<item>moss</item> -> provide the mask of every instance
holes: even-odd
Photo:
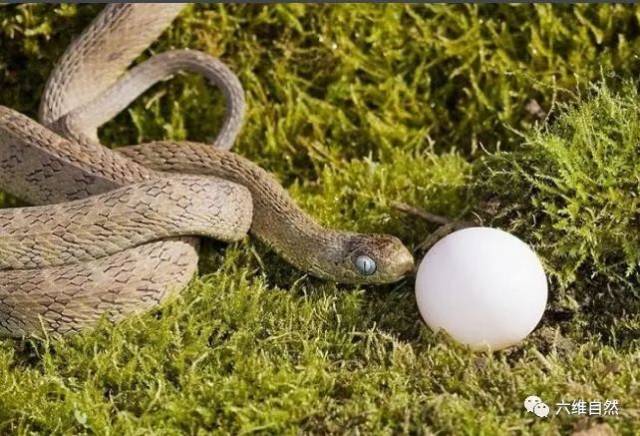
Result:
[[[637,281],[640,243],[638,213],[640,206],[638,196],[640,168],[637,157],[640,153],[640,122],[639,97],[634,83],[627,81],[619,92],[614,92],[603,83],[596,84],[578,106],[561,106],[556,122],[525,133],[523,144],[517,152],[493,154],[478,164],[477,183],[481,198],[487,202],[498,201],[499,222],[508,221],[513,230],[526,233],[548,260],[548,266],[563,285],[576,281],[578,274],[594,278],[603,278],[618,285],[628,281],[632,290]]]
[[[636,8],[624,6],[497,5],[473,6],[335,5],[315,6],[191,5],[144,57],[170,48],[191,47],[219,56],[238,73],[247,92],[249,113],[236,150],[274,172],[304,209],[329,226],[368,232],[390,232],[415,248],[435,227],[393,210],[391,203],[398,200],[447,216],[473,218],[511,230],[538,249],[552,278],[551,304],[539,328],[518,347],[489,355],[471,353],[421,324],[409,279],[393,286],[365,288],[339,285],[314,279],[294,269],[251,238],[236,244],[206,243],[201,258],[201,275],[174,301],[146,315],[70,338],[0,342],[0,433],[195,433],[199,432],[262,433],[376,433],[563,434],[603,422],[621,435],[635,433],[640,394],[640,306],[638,298],[638,97],[635,85],[617,78],[637,76],[638,17]],[[42,87],[56,59],[101,7],[87,5],[0,5],[0,102],[34,116]],[[161,138],[212,140],[223,116],[222,97],[199,78],[187,75],[157,85],[100,131],[104,141],[113,146]],[[523,412],[522,400],[535,393],[552,405],[562,401],[619,399],[622,417],[592,418],[561,415],[543,421]]]

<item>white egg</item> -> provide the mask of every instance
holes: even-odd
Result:
[[[418,270],[416,284],[416,298],[421,315],[429,327],[435,331],[443,329],[456,340],[476,350],[484,349],[497,350],[516,344],[526,337],[540,321],[546,305],[548,292],[547,279],[541,263],[534,251],[525,243],[516,237],[501,230],[481,227],[475,227],[457,231],[441,239],[430,249],[421,262]]]

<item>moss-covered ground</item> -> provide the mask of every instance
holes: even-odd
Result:
[[[412,279],[385,288],[345,286],[314,279],[294,269],[252,238],[233,245],[207,243],[202,254],[201,273],[178,299],[146,315],[64,339],[0,340],[0,433],[192,434],[210,432],[232,433],[477,434],[565,434],[575,432],[637,434],[640,429],[640,197],[640,101],[636,79],[640,71],[640,9],[633,6],[468,5],[446,6],[363,5],[190,6],[146,54],[187,46],[221,57],[241,77],[250,109],[236,150],[273,172],[308,212],[327,225],[360,231],[393,233],[414,248],[436,227],[392,208],[397,201],[454,218],[471,219],[510,230],[534,246],[543,258],[551,281],[549,309],[539,327],[520,346],[491,354],[474,354],[422,325],[414,300]],[[35,117],[40,93],[57,57],[101,8],[93,5],[0,6],[0,103]],[[211,141],[223,115],[222,96],[197,77],[181,76],[156,86],[101,131],[104,142],[113,146],[164,138]],[[523,398],[535,394],[546,400],[555,415],[557,402],[618,400],[621,415],[603,417],[561,413],[543,420],[523,411]]]

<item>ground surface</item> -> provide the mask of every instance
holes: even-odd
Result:
[[[211,431],[288,433],[313,432],[502,434],[509,433],[559,434],[588,430],[634,434],[640,417],[640,320],[639,273],[640,101],[635,80],[640,70],[640,9],[627,6],[395,6],[342,5],[321,7],[281,6],[189,7],[147,55],[173,47],[199,49],[220,57],[238,73],[247,93],[249,114],[236,150],[274,172],[304,208],[325,224],[347,229],[393,233],[415,248],[435,227],[393,210],[391,202],[399,201],[452,217],[475,218],[513,231],[538,249],[552,279],[550,308],[538,329],[520,346],[490,355],[474,354],[429,331],[419,320],[410,280],[389,287],[359,288],[314,280],[293,269],[251,238],[231,246],[209,243],[203,252],[200,275],[179,299],[150,314],[66,340],[0,341],[0,432],[139,434]],[[0,102],[35,117],[39,95],[55,60],[101,6],[39,6],[0,6]],[[222,116],[221,97],[198,78],[187,76],[157,86],[101,131],[105,143],[118,145],[160,138],[211,140]],[[523,412],[522,400],[535,393],[553,408],[560,402],[618,400],[621,416],[589,417],[564,412],[544,420]]]

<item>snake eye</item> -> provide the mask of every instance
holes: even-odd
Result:
[[[377,267],[375,261],[369,257],[365,255],[359,255],[355,261],[355,265],[359,272],[363,275],[371,275],[375,273]]]

